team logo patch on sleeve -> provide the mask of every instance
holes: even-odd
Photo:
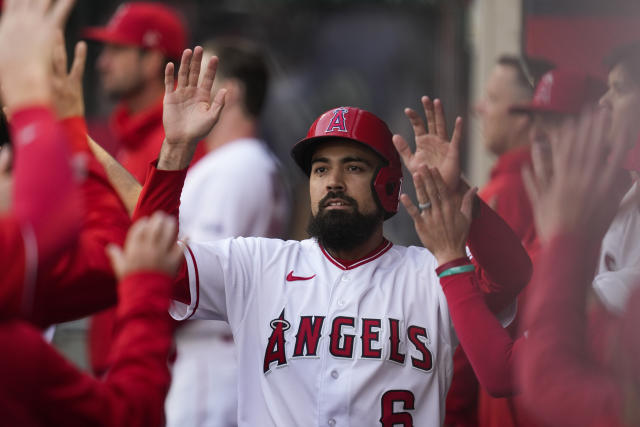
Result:
[[[344,132],[348,132],[346,126],[346,114],[348,110],[343,108],[339,108],[333,111],[333,117],[329,123],[327,128],[326,133],[335,131]]]

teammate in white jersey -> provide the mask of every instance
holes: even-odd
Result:
[[[218,39],[205,44],[205,56],[218,55],[222,60],[217,75],[217,84],[227,89],[225,108],[217,124],[201,143],[205,145],[207,154],[189,170],[182,190],[180,212],[180,235],[191,242],[212,241],[235,236],[282,237],[287,227],[289,206],[287,193],[282,184],[278,162],[262,140],[258,139],[259,129],[258,123],[268,84],[268,71],[265,58],[258,47],[243,39]],[[177,358],[172,369],[172,382],[166,402],[167,427],[191,426],[230,427],[237,425],[237,355],[230,328],[226,322],[211,320],[184,322],[176,331]]]
[[[395,141],[416,183],[420,211],[405,195],[402,200],[414,220],[419,237],[428,249],[395,246],[383,237],[382,223],[397,211],[401,175],[400,161],[387,126],[371,113],[353,107],[340,107],[323,114],[312,126],[307,137],[295,146],[292,154],[300,166],[309,173],[312,219],[309,230],[313,238],[301,242],[261,238],[241,238],[185,245],[186,265],[180,275],[172,313],[177,319],[198,318],[228,321],[239,349],[239,424],[244,426],[441,425],[444,401],[452,372],[451,356],[457,341],[453,322],[480,380],[489,388],[500,382],[502,373],[491,335],[482,330],[487,321],[495,321],[482,297],[495,312],[507,307],[530,278],[531,262],[518,240],[505,223],[461,184],[458,155],[461,121],[457,121],[451,144],[446,144],[441,116],[427,132],[422,121],[413,119],[417,148],[412,154],[401,137]],[[219,92],[210,103],[216,60],[209,62],[200,85],[198,79],[202,50],[184,51],[175,89],[172,65],[167,66],[164,116],[166,136],[157,165],[150,169],[134,218],[156,208],[175,213],[185,173],[196,142],[212,128],[225,95]],[[473,265],[466,256],[465,241],[474,257]]]

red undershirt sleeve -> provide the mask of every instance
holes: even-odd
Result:
[[[152,162],[149,166],[146,179],[139,197],[137,205],[132,218],[134,222],[141,217],[150,216],[156,211],[163,211],[171,215],[178,221],[179,215],[180,198],[185,178],[187,173],[187,169],[172,171],[158,170],[156,166],[156,162]],[[188,305],[190,301],[189,282],[186,263],[183,262],[176,276],[171,298]]]
[[[508,396],[514,393],[514,382],[512,376],[514,360],[521,343],[512,339],[486,305],[483,294],[479,289],[475,272],[468,272],[442,277],[440,281],[449,305],[449,310],[457,335],[480,383],[491,396],[498,397]]]
[[[505,222],[489,207],[480,198],[476,197],[475,215],[470,228],[468,240],[468,247],[472,254],[478,277],[477,285],[485,297],[486,302],[492,312],[498,313],[512,304],[519,293],[528,283],[532,274],[532,263],[526,251],[518,238]]]

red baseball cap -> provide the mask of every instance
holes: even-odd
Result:
[[[510,111],[515,113],[530,112],[565,114],[578,114],[586,106],[591,103],[595,103],[606,91],[606,84],[600,80],[585,73],[577,71],[560,69],[555,69],[546,73],[541,79],[536,88],[533,100],[528,104],[511,106]]]
[[[105,27],[90,27],[84,30],[84,38],[107,43],[127,45],[159,50],[170,59],[179,60],[187,42],[187,33],[180,14],[174,9],[162,4],[147,2],[132,2],[122,4],[118,9]]]

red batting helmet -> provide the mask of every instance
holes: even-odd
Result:
[[[385,163],[377,170],[372,181],[372,189],[377,203],[384,210],[386,220],[398,211],[399,196],[402,179],[402,172],[400,158],[392,142],[392,134],[386,124],[376,116],[369,112],[358,108],[350,107],[336,107],[324,113],[314,121],[309,130],[306,137],[293,146],[291,156],[306,174],[310,176],[311,162],[311,157],[318,144],[328,139],[354,141],[362,144],[371,149],[383,159]]]

